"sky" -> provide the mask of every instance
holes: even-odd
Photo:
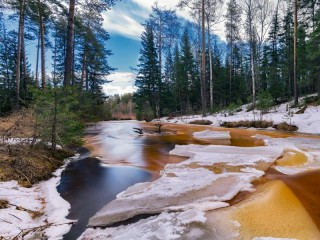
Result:
[[[103,13],[104,21],[103,25],[110,34],[111,38],[108,42],[107,48],[112,50],[113,54],[109,59],[109,63],[113,67],[118,69],[108,77],[108,80],[112,80],[114,81],[103,86],[104,91],[109,95],[118,94],[122,94],[135,91],[134,82],[134,74],[131,69],[137,67],[140,47],[141,46],[140,39],[142,33],[144,29],[142,25],[149,16],[153,5],[157,3],[159,7],[164,7],[167,9],[175,9],[178,17],[190,20],[190,18],[188,10],[182,10],[175,8],[179,1],[180,0],[123,0],[119,1],[116,1],[116,5],[110,10]],[[215,31],[214,33],[224,40],[224,22],[221,22],[214,27]],[[222,9],[223,12],[224,7]]]
[[[124,0],[120,1],[117,1],[115,6],[110,10],[104,13],[104,26],[110,34],[111,38],[108,42],[107,48],[112,50],[113,54],[109,59],[110,65],[118,69],[107,78],[114,82],[106,84],[103,87],[104,91],[109,95],[118,94],[122,94],[135,91],[134,82],[134,75],[131,69],[136,67],[138,63],[140,45],[140,38],[143,31],[144,30],[142,25],[149,16],[151,12],[151,8],[156,2],[156,0]],[[174,9],[179,0],[162,0],[158,2],[158,6]],[[189,13],[177,10],[178,16],[187,18]]]

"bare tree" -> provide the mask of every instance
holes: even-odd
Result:
[[[208,43],[209,61],[210,77],[209,81],[210,89],[210,108],[213,109],[213,66],[212,45],[211,40],[212,36],[212,29],[214,25],[218,23],[222,15],[222,9],[223,1],[221,0],[206,0],[206,9],[205,16],[206,14],[207,33]]]

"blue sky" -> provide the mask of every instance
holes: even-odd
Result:
[[[140,37],[143,31],[143,26],[141,25],[149,16],[151,12],[151,8],[157,1],[158,7],[165,7],[168,9],[176,9],[177,15],[182,18],[191,20],[188,11],[182,11],[175,8],[179,1],[180,0],[123,0],[121,1],[117,1],[115,6],[111,10],[104,13],[104,26],[110,34],[112,40],[109,40],[107,48],[112,50],[114,55],[110,57],[110,66],[117,68],[114,74],[109,76],[109,80],[113,80],[114,82],[104,85],[104,89],[107,94],[111,95],[116,93],[121,94],[134,91],[133,81],[134,77],[130,67],[136,67],[138,63],[140,44]],[[215,33],[223,39],[224,39],[224,23],[222,23],[215,27]]]
[[[155,4],[156,0],[123,0],[117,2],[115,6],[111,10],[104,13],[104,26],[110,34],[111,38],[108,43],[107,48],[112,50],[113,54],[109,60],[111,66],[117,68],[114,74],[109,76],[108,79],[114,82],[104,85],[104,89],[106,93],[111,95],[116,93],[121,94],[134,91],[133,81],[134,77],[131,68],[137,66],[138,62],[140,46],[140,37],[143,31],[143,27],[141,24],[148,18],[151,11],[151,7]],[[174,8],[178,2],[178,0],[162,0],[158,2],[159,7]],[[179,11],[178,15],[182,17],[187,17],[187,13]]]

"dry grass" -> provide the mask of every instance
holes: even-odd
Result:
[[[27,109],[23,109],[6,117],[0,117],[0,135],[3,136],[20,138],[18,137],[28,138],[32,137],[34,133],[35,118],[31,110]]]
[[[273,124],[273,128],[275,128],[275,129],[284,131],[293,132],[298,130],[298,127],[294,125],[292,125],[285,123],[280,123],[282,124],[274,125]]]
[[[237,122],[223,122],[220,126],[228,128],[237,128],[241,127],[250,128],[250,127],[257,128],[266,128],[274,126],[272,121],[239,121]]]
[[[51,156],[51,152],[41,147],[37,146],[31,148],[27,145],[16,145],[0,144],[0,181],[9,181],[14,180],[18,181],[21,186],[26,187],[30,187],[34,184],[41,181],[46,180],[52,177],[52,172],[62,165],[64,159],[72,155],[72,153],[66,152],[58,149],[57,155],[54,157]]]
[[[210,125],[213,123],[209,120],[197,120],[189,122],[189,124],[198,125]]]
[[[8,208],[9,204],[9,202],[8,201],[4,199],[0,199],[0,209],[3,209]]]
[[[297,114],[304,114],[306,110],[306,109],[309,107],[305,106],[303,107],[299,110],[295,113]]]

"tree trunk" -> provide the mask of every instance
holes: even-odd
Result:
[[[85,80],[86,84],[86,91],[90,90],[89,89],[89,79],[88,66],[86,66],[86,72],[85,70],[86,74],[86,82]]]
[[[297,77],[297,23],[297,10],[298,12],[297,0],[295,0],[294,5],[294,105],[297,106],[298,104],[298,94]]]
[[[23,21],[22,25],[21,38],[21,57],[23,65],[22,68],[23,72],[22,77],[23,75],[23,86],[22,86],[26,94],[27,88],[27,71],[26,54],[25,48],[24,27],[24,18],[21,20]]]
[[[41,88],[44,90],[46,87],[46,80],[45,63],[45,47],[44,30],[44,26],[42,14],[41,8],[41,4],[40,0],[38,0],[39,14],[39,28],[41,43]]]
[[[36,83],[38,87],[39,81],[39,62],[40,46],[40,31],[39,34],[38,39],[37,50],[36,65]]]
[[[19,8],[20,7],[19,11],[20,11],[19,15],[19,19],[18,38],[17,54],[16,63],[16,96],[14,110],[19,110],[20,91],[20,69],[21,51],[21,43],[22,37],[21,37],[24,31],[24,25],[23,27],[24,21],[24,6],[25,2],[24,0],[20,0],[19,2],[20,4]]]
[[[256,88],[255,73],[254,60],[254,56],[252,46],[251,47],[251,66],[252,82],[252,104],[253,110],[255,110],[256,104]]]
[[[72,69],[71,67],[72,71],[71,69],[72,74],[71,83],[72,86],[75,86],[75,73],[74,69],[75,65],[75,34],[73,34],[73,43],[72,58]]]
[[[205,2],[206,1],[202,0],[202,65],[201,90],[202,109],[202,115],[205,116],[206,116],[206,90],[205,86],[206,80],[206,64],[205,45]]]
[[[87,52],[86,39],[84,45],[84,50],[82,60],[81,75],[80,87],[80,91],[84,90],[83,89],[85,75],[86,63],[86,50]]]
[[[211,41],[211,34],[210,32],[209,19],[207,15],[207,20],[208,32],[207,30],[208,38],[208,43],[209,59],[210,77],[209,81],[210,85],[210,108],[212,111],[213,107],[213,63],[212,58]]]
[[[56,86],[56,82],[54,82],[54,108],[52,126],[52,130],[51,147],[52,153],[54,156],[56,149],[56,145],[57,127],[57,97]]]
[[[233,61],[233,41],[231,41],[230,48],[230,62],[229,77],[229,103],[231,103],[232,99],[232,77]]]
[[[54,38],[54,51],[53,55],[54,53],[53,58],[53,83],[56,84],[56,77],[57,69],[56,71],[57,67],[57,36],[58,38],[57,28],[56,31]]]
[[[73,74],[72,75],[73,51],[73,47],[74,41],[73,43],[74,37],[74,24],[75,4],[75,0],[70,0],[69,5],[68,23],[67,36],[67,46],[65,60],[65,64],[64,81],[64,85],[65,87],[70,86],[70,82]]]
[[[320,99],[320,77],[318,77],[318,85],[317,83],[318,87],[317,85],[318,94],[318,98]]]

